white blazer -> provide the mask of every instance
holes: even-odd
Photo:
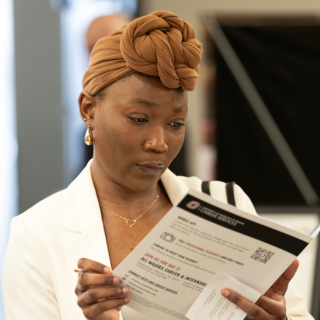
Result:
[[[108,250],[97,197],[93,183],[90,169],[91,163],[90,161],[80,175],[72,182],[68,188],[49,197],[40,202],[24,213],[14,218],[11,223],[10,238],[4,262],[2,277],[5,312],[7,320],[77,320],[86,319],[77,304],[77,298],[74,292],[77,281],[77,274],[73,271],[77,266],[77,261],[83,257],[91,259],[110,266]],[[201,180],[195,177],[188,178],[175,176],[169,169],[160,177],[173,206],[177,203],[190,187],[191,188],[201,191]],[[296,293],[289,291],[287,300],[288,315],[293,319],[313,319],[307,312],[303,298]],[[251,213],[256,214],[252,203],[239,186],[235,186],[235,199],[238,208]],[[211,195],[220,201],[227,202],[224,182],[212,181],[210,185]]]

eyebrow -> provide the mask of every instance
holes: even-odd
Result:
[[[178,107],[173,110],[175,111],[173,112],[178,113],[182,111],[188,111],[188,108],[186,107]]]
[[[158,104],[148,100],[146,100],[142,98],[132,98],[127,102],[130,104],[141,104],[152,108],[160,106]],[[177,113],[181,112],[182,111],[188,111],[188,108],[183,106],[182,107],[178,107],[174,108],[174,112]]]
[[[158,105],[157,103],[151,102],[151,101],[140,98],[132,98],[127,102],[130,104],[140,104],[150,107],[157,107]]]

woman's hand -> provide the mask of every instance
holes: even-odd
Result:
[[[271,287],[263,296],[261,296],[255,304],[251,302],[237,293],[232,290],[228,289],[223,289],[221,292],[222,295],[235,304],[253,318],[257,320],[283,320],[287,318],[286,311],[286,305],[284,296],[287,290],[289,283],[295,274],[297,270],[300,262],[296,259]]]
[[[89,320],[119,320],[119,312],[122,306],[129,303],[130,299],[128,297],[130,290],[126,287],[119,287],[120,281],[119,277],[112,276],[112,271],[109,267],[94,261],[83,258],[78,261],[78,268],[86,269],[94,272],[95,274],[88,273],[79,275],[75,292],[78,297],[78,305],[82,310],[85,317]]]

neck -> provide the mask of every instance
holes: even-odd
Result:
[[[133,219],[144,211],[156,199],[158,192],[158,185],[156,183],[148,189],[142,192],[133,190],[126,186],[124,186],[114,180],[106,171],[101,164],[98,159],[94,157],[91,167],[91,172],[99,203],[109,210],[113,211],[122,216],[129,219]]]

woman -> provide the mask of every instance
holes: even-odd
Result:
[[[3,287],[5,308],[7,320],[24,319],[79,319],[100,320],[130,319],[146,319],[143,315],[138,314],[125,307],[119,312],[122,307],[130,302],[128,288],[120,288],[118,278],[111,275],[111,271],[125,258],[181,197],[187,188],[201,189],[201,181],[196,178],[178,178],[167,169],[169,165],[181,148],[184,138],[184,128],[188,110],[188,92],[195,88],[202,52],[202,48],[191,25],[170,12],[159,11],[135,20],[109,37],[101,39],[94,48],[89,68],[84,77],[83,84],[84,89],[79,98],[80,115],[88,128],[85,140],[88,145],[94,141],[94,157],[75,181],[66,189],[42,201],[22,215],[13,219],[9,244],[5,260],[3,275]],[[224,295],[256,319],[285,319],[287,315],[292,318],[311,319],[306,310],[302,299],[296,294],[288,291],[287,310],[284,295],[297,267],[295,261],[273,287],[255,305],[230,290],[223,290]],[[248,197],[236,185],[235,197],[238,208],[256,214]],[[213,198],[226,202],[225,185],[220,182],[211,182],[210,188]],[[79,268],[87,269],[96,273],[77,276],[73,271],[77,263]]]

